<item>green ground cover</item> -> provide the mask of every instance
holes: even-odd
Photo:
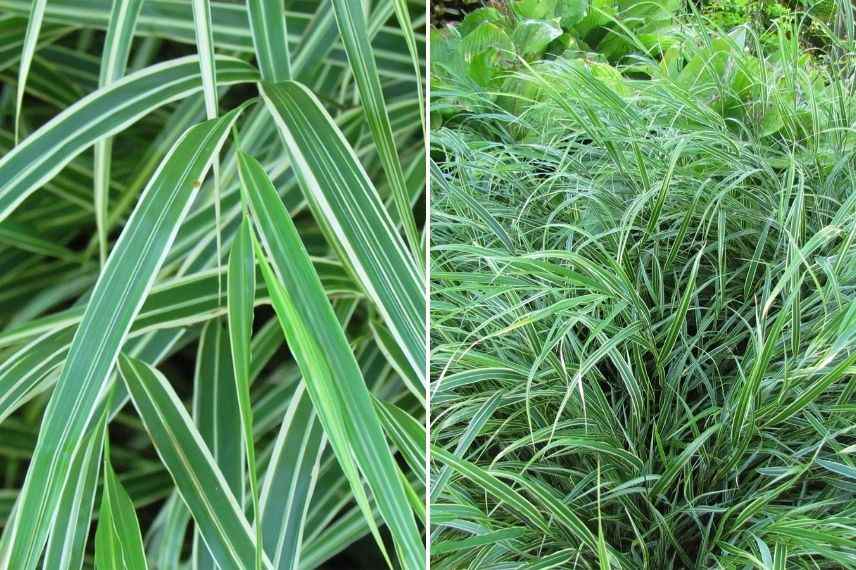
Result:
[[[634,2],[559,2],[498,4],[470,14],[460,26],[432,32],[432,185],[431,315],[432,567],[441,569],[652,568],[856,568],[856,100],[852,9],[844,2],[761,21],[723,22],[678,4]]]

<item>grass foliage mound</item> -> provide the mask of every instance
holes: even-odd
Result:
[[[856,568],[856,110],[850,42],[840,40],[826,54],[810,53],[798,41],[800,24],[777,24],[775,29],[714,30],[700,18],[676,16],[680,28],[668,50],[640,49],[612,64],[594,52],[528,60],[510,54],[488,84],[455,74],[446,60],[434,64],[435,130],[433,135],[432,302],[432,567],[443,569],[650,568]]]

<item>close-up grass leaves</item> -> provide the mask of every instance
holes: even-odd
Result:
[[[460,10],[431,30],[431,484],[431,567],[439,570],[560,569],[856,569],[856,25],[850,0],[767,2],[603,0],[503,0]]]
[[[246,0],[0,0],[0,511],[0,569],[204,569],[424,568],[425,296],[423,224],[425,167],[423,92],[425,3],[398,0]]]

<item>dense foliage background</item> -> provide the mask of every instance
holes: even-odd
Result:
[[[425,51],[424,2],[136,0],[0,0],[0,528],[0,568],[124,568],[424,568],[424,235],[425,138],[421,84]]]
[[[783,3],[520,0],[493,3],[467,14],[460,23],[432,30],[432,421],[432,568],[642,568],[856,568],[856,109],[854,9],[848,2]]]

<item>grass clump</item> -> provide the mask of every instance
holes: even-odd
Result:
[[[779,27],[772,47],[751,26],[725,32],[696,17],[681,16],[679,41],[663,52],[637,51],[614,66],[593,54],[517,63],[489,90],[442,71],[434,85],[444,123],[433,132],[432,303],[432,568],[856,568],[856,136],[856,97],[845,40],[828,56],[809,56],[796,40],[799,30]]]

